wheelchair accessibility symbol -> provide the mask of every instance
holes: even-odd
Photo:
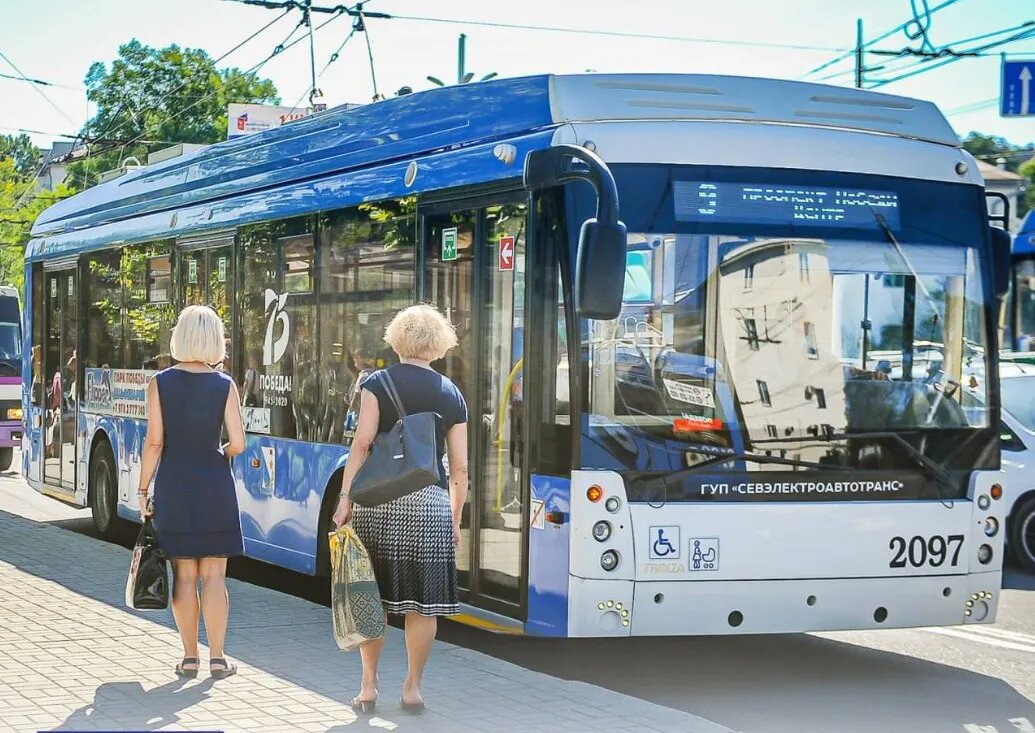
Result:
[[[649,559],[655,560],[662,559],[680,559],[680,526],[650,526],[650,536]]]

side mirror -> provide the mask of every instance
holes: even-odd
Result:
[[[597,191],[597,216],[585,221],[581,227],[577,254],[575,283],[577,311],[581,317],[599,320],[612,320],[620,315],[623,297],[626,259],[626,227],[619,219],[619,209],[616,183],[605,162],[590,150],[574,145],[562,144],[529,153],[525,160],[524,183],[530,189],[538,189],[578,180],[589,181]],[[580,161],[586,167],[573,167],[574,160]]]
[[[576,303],[579,314],[587,319],[610,320],[617,318],[621,312],[625,279],[625,271],[627,244],[627,233],[625,225],[621,222],[603,223],[595,219],[589,219],[583,223],[579,240],[576,267]]]
[[[989,237],[991,245],[993,274],[996,295],[1000,298],[1004,298],[1008,293],[1010,284],[1012,240],[1010,234],[1003,229],[996,227],[989,227]]]

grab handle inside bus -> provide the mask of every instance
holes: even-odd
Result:
[[[625,225],[620,221],[617,188],[612,174],[602,159],[590,150],[574,145],[563,144],[531,152],[525,158],[524,185],[533,191],[579,180],[589,181],[597,192],[597,216],[583,222],[580,233],[576,263],[576,308],[581,317],[602,320],[610,320],[618,317],[621,310],[625,276],[627,237]],[[586,167],[573,165],[576,160],[582,162]]]

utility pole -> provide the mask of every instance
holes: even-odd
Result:
[[[855,88],[863,88],[863,22],[860,17],[857,21],[857,40],[855,52]]]

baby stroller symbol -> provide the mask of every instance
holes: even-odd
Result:
[[[657,533],[657,538],[653,544],[653,550],[655,555],[659,557],[665,557],[676,552],[676,548],[671,543],[668,538],[664,537],[665,528],[658,528]]]
[[[690,565],[690,570],[718,570],[718,539],[693,539]],[[702,549],[702,543],[706,544]]]

